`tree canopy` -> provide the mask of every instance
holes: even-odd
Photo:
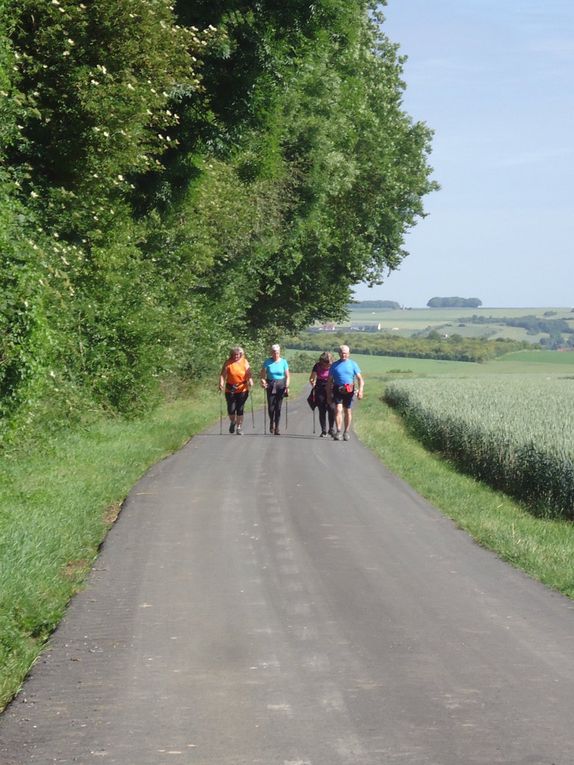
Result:
[[[454,297],[433,297],[427,302],[427,306],[431,308],[452,308],[456,307],[461,308],[461,307],[472,308],[480,307],[482,305],[482,301],[477,298],[465,298],[453,296]]]
[[[432,131],[423,123],[413,121],[403,108],[402,57],[384,33],[384,20],[373,4],[364,0],[262,0],[197,0],[193,3],[164,0],[5,0],[0,11],[0,241],[0,409],[6,431],[45,416],[79,416],[94,407],[129,413],[153,403],[165,378],[199,375],[215,368],[228,345],[240,342],[253,352],[274,333],[296,331],[314,321],[343,316],[357,282],[380,283],[405,258],[404,235],[424,213],[423,197],[435,188],[428,161]]]

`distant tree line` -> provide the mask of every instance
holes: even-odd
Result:
[[[467,338],[454,334],[447,338],[441,337],[436,332],[427,337],[405,337],[383,333],[371,334],[338,332],[319,335],[304,333],[286,338],[283,342],[287,347],[298,350],[314,350],[320,352],[327,350],[335,352],[339,345],[344,343],[349,345],[354,353],[372,355],[437,359],[457,361],[483,362],[510,352],[531,347],[528,343],[506,339],[489,340],[482,338]]]
[[[474,315],[470,318],[466,317],[459,321],[475,324],[489,324],[494,323],[506,326],[523,328],[530,334],[537,334],[542,333],[551,335],[566,334],[574,334],[574,326],[564,319],[555,319],[541,318],[531,315],[513,318],[495,318],[482,315]]]
[[[344,318],[356,283],[377,284],[405,258],[404,234],[424,214],[423,197],[434,188],[428,163],[431,131],[404,112],[402,60],[395,45],[385,36],[383,19],[371,0],[257,0],[193,0],[85,0],[5,0],[0,5],[0,436],[43,420],[66,421],[89,412],[137,412],[155,403],[166,381],[213,373],[230,345],[239,342],[254,354],[268,339],[320,320]]]
[[[447,297],[433,297],[427,302],[427,306],[431,308],[451,308],[460,307],[475,308],[482,305],[482,301],[477,298]]]

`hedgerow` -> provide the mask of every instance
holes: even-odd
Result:
[[[18,439],[26,428],[55,427],[103,412],[128,416],[153,407],[170,383],[214,374],[229,346],[239,342],[257,356],[270,338],[299,330],[314,319],[342,315],[357,281],[377,282],[404,258],[403,235],[423,213],[422,198],[435,188],[427,161],[432,133],[423,123],[414,123],[402,109],[402,62],[396,47],[385,36],[371,3],[360,0],[320,0],[316,3],[244,3],[240,10],[232,0],[172,4],[170,0],[50,0],[6,0],[1,9],[0,70],[0,220],[2,231],[0,412],[4,437]]]

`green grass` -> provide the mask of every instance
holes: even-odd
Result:
[[[352,353],[352,357],[359,365],[365,376],[375,376],[399,374],[407,374],[413,377],[442,376],[459,377],[472,377],[496,374],[543,374],[563,376],[574,375],[574,352],[564,352],[537,350],[527,350],[510,353],[483,363],[465,362],[369,355]],[[286,350],[287,359],[295,354],[305,353],[309,356],[309,372],[319,356],[319,351],[304,351]],[[327,336],[324,343],[327,348],[332,347]]]
[[[365,376],[373,375],[378,376],[399,373],[407,373],[414,377],[442,376],[457,377],[472,377],[488,375],[513,374],[546,374],[556,376],[574,375],[574,352],[538,351],[523,351],[504,355],[497,359],[482,363],[447,361],[428,359],[414,359],[402,357],[387,357],[370,355],[352,354]]]
[[[574,351],[569,351],[559,352],[548,350],[525,350],[509,353],[499,358],[492,363],[501,364],[515,363],[540,364],[549,365],[553,367],[557,365],[566,367],[570,366],[574,371]]]
[[[385,381],[372,379],[366,388],[367,395],[358,409],[354,424],[360,439],[377,454],[388,468],[404,479],[418,492],[470,534],[480,544],[493,550],[504,559],[538,580],[570,597],[574,597],[574,524],[568,521],[536,518],[518,503],[469,477],[460,474],[452,465],[425,450],[416,440],[407,433],[400,417],[380,400],[384,390]]]

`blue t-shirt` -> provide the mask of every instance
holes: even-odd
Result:
[[[283,357],[274,362],[273,358],[269,358],[264,361],[263,366],[266,370],[266,376],[267,380],[279,380],[284,378],[288,369],[288,363]]]
[[[361,374],[360,369],[356,363],[356,362],[351,359],[340,359],[332,364],[330,371],[335,386],[338,387],[348,384],[353,384],[356,375]]]

